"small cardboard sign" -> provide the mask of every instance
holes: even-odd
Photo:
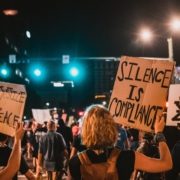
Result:
[[[170,85],[169,92],[168,103],[167,116],[167,120],[166,125],[169,126],[178,126],[176,125],[180,124],[180,84],[172,84],[174,85]]]
[[[166,105],[166,101],[168,89],[170,84],[174,66],[174,64],[172,61],[164,60],[160,60],[152,59],[154,60],[140,58],[130,57],[125,56],[121,58],[113,89],[109,105],[109,109],[112,115],[116,122],[131,127],[148,132],[154,132],[154,123],[157,115],[161,115]]]
[[[0,82],[0,132],[6,134],[10,136],[14,136],[16,127],[18,122],[21,122],[22,120],[23,113],[26,99],[26,93],[25,86],[23,85],[8,83],[4,82]]]
[[[42,124],[46,121],[48,121],[53,118],[51,117],[50,113],[50,109],[32,109],[33,118],[40,124]]]

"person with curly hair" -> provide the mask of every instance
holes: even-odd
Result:
[[[102,179],[110,180],[114,180],[118,179],[129,180],[134,170],[140,170],[154,173],[166,171],[172,168],[172,161],[170,152],[166,143],[164,135],[162,133],[165,123],[163,119],[157,118],[155,125],[155,138],[158,143],[159,148],[160,152],[160,158],[151,158],[141,153],[130,150],[120,150],[114,147],[117,140],[118,134],[115,122],[108,109],[101,105],[90,105],[85,112],[83,117],[82,132],[81,131],[82,138],[82,142],[87,148],[87,150],[82,152],[75,156],[70,159],[69,166],[69,179],[77,180],[82,179],[88,180],[94,178],[92,179],[104,180]]]

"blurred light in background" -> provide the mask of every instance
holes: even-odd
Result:
[[[46,106],[49,107],[50,105],[50,103],[48,102],[46,102]]]
[[[14,9],[5,9],[4,11],[3,9],[3,14],[7,16],[14,16],[18,14],[18,10]]]
[[[180,19],[178,18],[174,18],[171,22],[170,24],[172,31],[177,32],[180,30]]]
[[[70,72],[71,76],[75,77],[79,75],[79,71],[76,67],[72,67],[70,70]]]
[[[140,34],[139,34],[142,41],[144,42],[148,42],[152,40],[153,35],[151,31],[149,30],[151,29],[144,28],[142,30],[141,28]]]
[[[78,114],[81,118],[82,115],[83,117],[84,111],[79,111]]]
[[[36,69],[33,71],[34,75],[38,77],[41,76],[42,73],[40,69],[36,68],[38,69]]]
[[[2,75],[5,76],[9,73],[8,72],[7,69],[2,69],[1,72]]]
[[[26,33],[27,38],[31,39],[29,38],[31,38],[31,34],[30,31],[27,30]]]
[[[45,78],[47,74],[46,70],[43,65],[39,64],[33,64],[29,66],[28,73],[28,77],[32,79],[34,80],[32,81],[39,81],[37,82],[45,80]]]
[[[108,104],[106,103],[108,102],[104,101],[101,103],[105,106]]]
[[[5,78],[9,76],[10,72],[11,71],[7,68],[9,67],[2,66],[0,69],[0,73],[1,77],[4,77]]]
[[[56,81],[51,81],[51,83],[52,83],[54,87],[64,87],[64,84],[60,81],[54,82]]]
[[[82,81],[86,78],[85,65],[81,63],[77,62],[79,63],[75,62],[70,62],[72,63],[66,64],[63,65],[63,69],[60,70],[63,71],[63,74],[65,81],[70,82],[72,82],[73,80],[72,88],[75,84],[76,86],[76,83],[82,83]]]

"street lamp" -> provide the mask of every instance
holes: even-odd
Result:
[[[151,41],[153,36],[152,31],[148,30],[150,29],[144,28],[140,31],[140,37],[142,41],[147,43],[147,42]],[[167,38],[168,48],[168,53],[169,59],[173,61],[174,57],[173,46],[173,40],[172,36],[171,36]],[[170,24],[170,28],[172,32],[177,33],[175,32],[180,32],[180,19],[176,18],[172,20]]]
[[[179,32],[180,28],[180,19],[176,18],[175,18],[171,21],[170,26],[172,31],[175,32]]]
[[[180,29],[180,19],[176,18],[175,18],[171,21],[170,26],[170,28],[172,32],[178,32]],[[168,38],[167,39],[168,45],[169,59],[173,61],[174,57],[173,46],[173,41],[172,36]]]
[[[168,49],[169,59],[173,61],[174,57],[173,48],[173,41],[172,37],[168,37],[170,38],[167,38],[168,45]]]
[[[140,37],[143,42],[150,42],[151,41],[153,36],[152,32],[148,29],[146,28],[142,28],[144,29],[141,29],[140,33]]]
[[[144,43],[146,43],[146,44],[151,42],[153,38],[153,34],[151,30],[147,28],[142,28],[140,31],[139,36],[142,43],[142,53],[144,57]]]

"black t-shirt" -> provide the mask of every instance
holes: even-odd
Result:
[[[121,151],[116,164],[118,172],[119,179],[124,180],[129,180],[134,169],[135,155],[134,151],[128,150],[126,151]],[[70,159],[69,166],[69,168],[71,175],[72,176],[74,180],[79,180],[81,179],[81,175],[80,168],[81,163],[77,155]],[[109,149],[109,155],[107,156],[106,153],[101,153],[103,154],[97,155],[94,151],[90,150],[87,150],[87,154],[89,158],[92,163],[97,163],[106,162],[112,150],[113,149]]]
[[[79,135],[77,136],[75,136],[73,142],[72,146],[75,147],[78,152],[82,152],[82,151],[86,150],[86,148],[83,144],[82,146],[81,140],[81,136]]]
[[[12,149],[7,146],[3,147],[0,147],[0,167],[2,168],[6,166],[8,162],[8,160],[10,156]],[[29,168],[24,158],[22,157],[24,156],[21,156],[21,160],[20,167],[19,171],[23,174],[25,174],[29,169]],[[17,180],[17,173],[13,178],[13,180]]]
[[[164,134],[166,138],[167,144],[170,150],[171,151],[178,140],[180,140],[180,130],[176,129],[178,128],[174,126],[165,126],[164,133]]]
[[[172,151],[172,157],[175,171],[176,170],[179,174],[180,172],[180,141],[178,141],[175,145]]]
[[[39,145],[39,152],[43,155],[44,161],[44,167],[48,170],[54,169],[53,171],[62,169],[63,164],[64,154],[63,153],[66,148],[66,144],[62,135],[59,133],[52,131],[48,131],[41,139]]]
[[[170,171],[167,172],[166,177],[167,180],[177,179],[179,180],[180,178],[180,174],[179,176],[180,170],[180,141],[178,141],[173,148],[172,153],[171,151],[172,155],[173,167]]]

